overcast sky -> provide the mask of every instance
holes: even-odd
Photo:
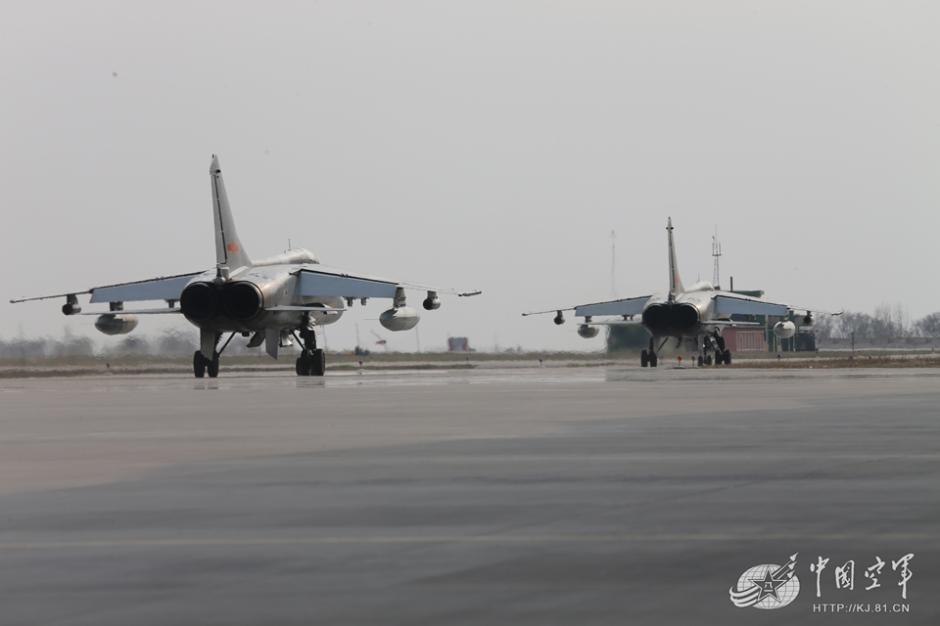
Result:
[[[319,254],[324,263],[397,279],[485,290],[478,299],[447,299],[440,310],[422,315],[422,347],[443,347],[447,334],[467,335],[475,347],[601,349],[603,341],[579,339],[574,323],[556,328],[549,318],[520,318],[520,312],[610,297],[610,230],[617,231],[616,288],[619,296],[641,295],[667,287],[665,220],[675,221],[680,269],[686,284],[711,277],[710,238],[717,224],[724,247],[723,272],[740,288],[764,288],[769,299],[813,307],[870,311],[879,303],[904,303],[913,318],[940,309],[940,281],[937,269],[940,196],[940,4],[933,2],[733,2],[515,1],[121,2],[20,2],[7,4],[0,27],[0,265],[3,269],[0,337],[73,331],[94,336],[93,317],[63,318],[59,302],[7,305],[7,299],[208,268],[214,261],[208,170],[210,153],[219,153],[240,234],[248,253],[259,258],[285,249],[288,239]],[[330,348],[353,346],[357,319],[364,335],[375,329],[396,349],[412,349],[415,333],[390,334],[374,321],[384,306],[375,301],[328,328]],[[158,332],[172,321],[144,318],[138,330]]]

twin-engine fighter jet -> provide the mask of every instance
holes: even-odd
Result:
[[[584,338],[596,337],[599,325],[643,325],[650,333],[649,348],[641,351],[641,367],[657,367],[658,353],[670,338],[675,338],[679,347],[685,340],[698,354],[698,364],[730,364],[732,357],[721,334],[721,328],[732,326],[750,326],[763,327],[761,323],[735,320],[731,316],[773,316],[787,318],[775,324],[774,330],[779,338],[789,338],[795,334],[796,326],[791,320],[798,312],[793,307],[744,296],[731,291],[723,291],[708,282],[700,282],[687,289],[683,287],[677,267],[672,221],[669,217],[666,228],[668,244],[669,290],[665,295],[651,295],[579,305],[562,309],[524,313],[523,316],[555,313],[554,322],[559,325],[565,322],[563,312],[573,310],[576,317],[585,317],[577,332]],[[801,309],[802,325],[811,325],[813,320],[811,311]],[[594,321],[594,316],[619,316],[619,319]]]
[[[277,359],[279,347],[292,346],[292,336],[303,348],[296,362],[296,373],[302,376],[323,376],[325,369],[325,354],[317,345],[315,327],[336,322],[355,299],[365,304],[369,298],[389,298],[393,305],[379,316],[380,323],[390,331],[411,330],[419,321],[417,310],[406,306],[405,289],[425,290],[424,309],[433,310],[442,306],[438,295],[445,293],[461,296],[476,296],[480,291],[459,292],[455,290],[418,286],[366,275],[354,274],[321,265],[317,257],[307,250],[297,248],[263,260],[250,260],[235,228],[217,157],[213,155],[210,167],[210,180],[215,233],[216,267],[210,270],[99,287],[56,295],[12,300],[18,302],[64,297],[66,301],[61,310],[66,315],[98,315],[95,328],[108,335],[128,333],[136,327],[139,314],[180,314],[200,329],[200,346],[193,356],[193,372],[197,378],[218,376],[220,355],[236,333],[251,337],[248,347],[264,345],[267,353]],[[103,312],[82,312],[77,295],[90,294],[90,303],[108,303],[109,309]],[[166,307],[125,311],[125,302],[165,301]],[[220,341],[224,333],[231,333],[220,348]]]

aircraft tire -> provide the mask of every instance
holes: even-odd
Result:
[[[658,365],[658,358],[657,354],[654,352],[649,355],[649,363],[650,367],[657,367]]]
[[[220,358],[217,352],[212,360],[208,360],[204,359],[205,363],[206,370],[210,378],[217,378],[219,374]]]
[[[642,349],[640,357],[641,363],[641,367],[645,367],[644,368],[649,366],[649,356],[647,351]]]
[[[324,376],[326,364],[325,359],[325,352],[321,349],[315,349],[310,359],[310,366],[309,375],[318,376]]]
[[[307,354],[302,354],[296,361],[295,366],[296,372],[298,376],[306,376],[310,375],[311,368],[311,364],[310,359]]]
[[[703,357],[700,355],[699,355],[697,360],[697,364],[700,368],[701,367],[704,365],[704,357]]]
[[[200,351],[194,351],[193,362],[193,370],[195,378],[204,378],[206,371],[206,361],[203,357]]]
[[[725,350],[723,354],[723,360],[726,365],[731,365],[732,361],[732,356],[730,350]]]

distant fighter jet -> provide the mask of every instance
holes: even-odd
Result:
[[[294,249],[266,259],[251,261],[235,229],[217,155],[212,155],[210,176],[215,235],[216,268],[204,271],[105,286],[56,295],[11,300],[11,303],[64,297],[66,301],[61,310],[66,315],[98,315],[95,328],[108,335],[125,334],[136,328],[139,314],[180,314],[200,329],[200,346],[193,356],[193,372],[197,378],[218,376],[221,353],[235,335],[251,336],[248,347],[264,345],[267,353],[276,360],[279,348],[293,345],[291,337],[297,339],[303,349],[296,361],[296,373],[302,376],[323,376],[325,369],[325,354],[317,347],[315,327],[336,322],[355,299],[365,304],[369,298],[390,298],[393,305],[379,316],[380,323],[390,331],[411,330],[419,321],[417,310],[406,306],[406,288],[426,291],[423,307],[427,310],[437,310],[441,305],[438,295],[444,293],[465,296],[479,295],[479,291],[466,292],[407,284],[377,277],[350,273],[321,265],[317,257],[306,249]],[[109,303],[109,311],[82,313],[78,300],[79,294],[90,294],[90,303]],[[166,307],[128,311],[123,308],[127,301],[166,301]],[[231,333],[220,348],[219,343],[224,333]]]
[[[650,333],[649,347],[641,352],[641,366],[657,367],[658,353],[670,338],[675,338],[679,347],[685,340],[698,354],[698,364],[726,364],[730,364],[732,357],[721,334],[722,327],[743,326],[763,327],[760,323],[732,320],[733,315],[777,316],[788,318],[775,324],[774,331],[779,338],[789,338],[795,334],[796,326],[791,320],[796,313],[795,309],[787,305],[768,302],[719,289],[708,282],[699,282],[687,290],[683,287],[677,268],[672,222],[670,217],[666,225],[668,243],[669,289],[666,295],[651,295],[580,305],[563,309],[523,313],[523,316],[555,313],[554,323],[559,325],[565,322],[563,312],[573,310],[575,316],[585,318],[578,330],[579,335],[587,339],[598,335],[598,325],[643,325]],[[802,309],[803,325],[811,325],[813,320],[811,311]],[[620,319],[594,321],[594,316],[620,316]]]

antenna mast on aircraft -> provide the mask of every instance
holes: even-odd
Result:
[[[720,289],[720,258],[722,255],[721,245],[718,239],[717,227],[716,225],[715,233],[712,238],[712,255],[714,259],[713,280],[713,284],[716,289]]]

